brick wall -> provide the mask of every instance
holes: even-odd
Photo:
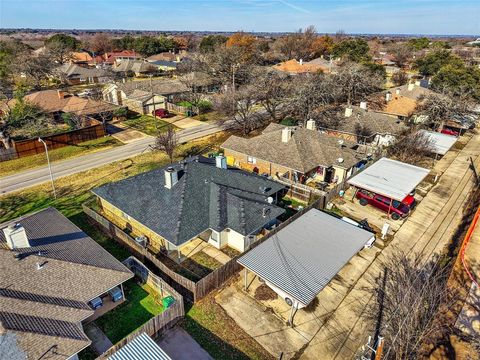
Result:
[[[159,251],[161,247],[166,247],[166,242],[163,238],[134,219],[130,217],[128,219],[122,211],[114,206],[103,199],[99,199],[99,204],[106,216],[119,227],[123,229],[131,229],[132,236],[139,236],[143,235],[148,238],[149,246]]]
[[[270,175],[274,175],[277,173],[282,174],[291,170],[289,168],[259,159],[257,159],[255,164],[248,162],[248,155],[243,154],[229,149],[224,149],[224,154],[227,158],[228,163],[230,164],[229,158],[233,158],[233,165],[245,170],[253,172],[254,168],[258,169],[259,174],[266,173]]]

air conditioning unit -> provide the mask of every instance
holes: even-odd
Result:
[[[136,238],[134,239],[136,243],[143,247],[146,247],[147,245],[147,237],[145,236],[136,236],[138,237],[134,237]]]

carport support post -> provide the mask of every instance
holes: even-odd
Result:
[[[393,203],[393,198],[390,198],[390,202],[388,212],[388,217],[390,217],[390,214]]]
[[[244,274],[244,288],[246,292],[248,288],[248,272],[247,268],[244,268],[245,273]]]
[[[125,299],[124,291],[123,287],[123,284],[124,283],[120,284],[121,291],[122,293],[122,297],[124,301]]]
[[[289,324],[292,328],[294,327],[293,320],[294,316],[296,312],[297,308],[295,304],[295,302],[293,302],[291,308],[291,310],[289,318]]]

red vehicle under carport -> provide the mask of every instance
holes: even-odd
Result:
[[[356,188],[355,197],[360,200],[360,204],[365,206],[369,204],[387,212],[392,219],[396,220],[407,217],[416,204],[415,199],[413,195],[416,187],[428,174],[430,170],[419,167],[394,160],[385,158],[382,158],[361,172],[348,180],[348,184]]]

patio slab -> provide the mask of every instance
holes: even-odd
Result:
[[[214,360],[185,330],[180,327],[176,327],[168,331],[156,342],[171,358],[180,360],[184,359],[209,360]]]
[[[107,350],[113,346],[112,342],[108,338],[96,324],[92,322],[84,326],[84,330],[86,335],[92,342],[91,346],[96,353],[100,355],[107,351]]]

